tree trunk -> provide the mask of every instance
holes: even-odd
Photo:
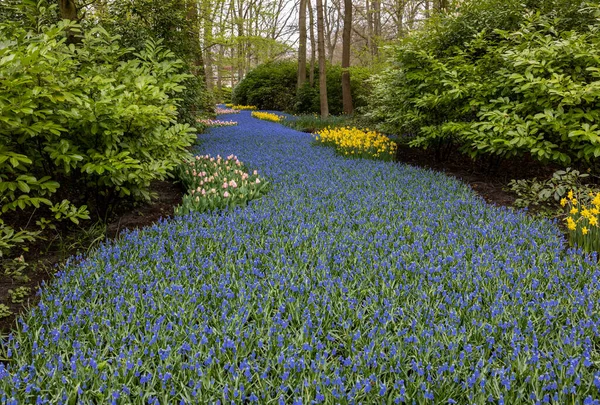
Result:
[[[397,33],[397,37],[401,39],[404,35],[404,21],[405,1],[403,0],[397,0],[396,7],[396,17]]]
[[[78,12],[75,0],[59,0],[59,5],[60,15],[61,19],[65,20],[69,20],[74,22],[78,22]],[[70,29],[67,29],[67,44],[74,44],[79,43],[83,40],[81,34],[78,35],[77,33]]]
[[[316,59],[316,48],[317,48],[316,44],[314,28],[314,15],[311,0],[307,0],[307,4],[309,12],[310,35],[311,47],[311,55],[309,77],[309,82],[311,87],[314,86],[314,75]]]
[[[299,46],[298,63],[298,67],[297,88],[300,89],[304,84],[306,80],[306,61],[307,57],[306,50],[307,41],[306,18],[306,11],[307,7],[306,0],[300,0],[299,19]]]
[[[327,97],[326,76],[326,63],[325,50],[324,27],[324,17],[323,0],[317,0],[317,35],[318,49],[319,71],[319,88],[320,98],[321,118],[327,118],[329,114]]]
[[[237,58],[238,56],[238,83],[241,81],[244,75],[244,47],[245,43],[242,39],[244,34],[244,27],[243,22],[244,24],[243,16],[242,1],[239,1],[238,17],[237,22],[238,51]]]
[[[349,115],[353,113],[353,104],[351,92],[350,74],[349,70],[350,64],[350,51],[352,27],[352,0],[344,0],[344,21],[343,32],[342,55],[342,91],[343,107],[344,113]]]
[[[365,9],[367,21],[367,46],[369,54],[372,56],[374,55],[373,44],[373,18],[371,8],[371,3],[370,5],[371,0],[366,0],[365,5]]]
[[[378,45],[381,35],[381,0],[374,0],[373,3],[373,29],[374,33],[373,44],[373,54],[376,58],[379,53]]]
[[[219,45],[219,50],[217,60],[217,68],[216,89],[220,103],[221,102],[223,101],[223,93],[222,89],[223,85],[222,80],[222,70],[221,70],[223,63],[224,51],[224,47],[221,45]]]
[[[206,0],[203,8],[204,28],[203,39],[204,37],[204,47],[205,75],[206,87],[209,92],[213,90],[213,84],[214,80],[212,51],[211,49],[212,45],[213,17],[212,13],[210,10],[210,3]]]

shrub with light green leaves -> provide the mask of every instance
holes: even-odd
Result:
[[[396,47],[395,57],[390,68],[375,78],[368,116],[377,123],[380,130],[407,136],[409,146],[434,149],[441,160],[456,149],[474,158],[483,157],[492,159],[529,155],[543,162],[553,162],[563,165],[595,166],[600,153],[600,130],[596,123],[600,117],[600,70],[597,65],[600,55],[600,8],[599,4],[579,5],[580,11],[575,15],[571,12],[574,6],[560,3],[569,12],[562,14],[553,8],[548,0],[537,6],[511,3],[510,15],[486,20],[487,16],[505,13],[491,8],[498,1],[486,0],[485,5],[471,6],[477,2],[467,2],[463,11],[432,19],[423,30],[416,31]],[[473,14],[479,28],[461,43],[452,33],[466,23],[464,16]]]
[[[119,44],[119,39],[99,27],[87,31],[81,44],[67,46],[65,35],[66,29],[79,29],[75,23],[65,21],[52,25],[41,20],[48,10],[40,1],[31,14],[40,16],[39,23],[28,27],[21,23],[7,22],[0,24],[0,152],[0,256],[6,255],[16,246],[34,240],[44,228],[53,227],[57,220],[69,219],[73,222],[89,218],[87,205],[93,206],[101,218],[106,217],[117,201],[122,199],[147,200],[151,197],[149,189],[151,181],[165,178],[189,154],[187,150],[194,140],[194,128],[177,122],[178,101],[177,96],[183,89],[182,82],[188,75],[182,73],[182,63],[158,42],[148,42],[144,51],[134,54]],[[17,210],[21,216],[31,216],[28,229],[15,229]]]

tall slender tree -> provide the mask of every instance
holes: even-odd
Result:
[[[298,67],[297,88],[300,89],[304,84],[306,80],[306,63],[307,55],[306,51],[307,43],[306,15],[307,7],[307,0],[300,0],[299,7],[299,40]]]
[[[317,34],[318,50],[319,72],[319,85],[320,101],[321,117],[326,119],[329,115],[329,112],[327,94],[326,59],[325,50],[324,25],[324,13],[323,0],[316,0],[317,8]]]
[[[316,48],[317,48],[316,44],[314,28],[314,14],[312,5],[311,0],[307,0],[307,4],[309,13],[310,37],[311,45],[311,54],[309,76],[309,82],[311,87],[314,86],[314,76],[316,57]]]
[[[344,0],[344,18],[343,33],[342,56],[342,75],[341,79],[343,108],[345,114],[353,114],[353,102],[351,92],[350,73],[349,69],[350,65],[350,51],[352,27],[352,0]]]

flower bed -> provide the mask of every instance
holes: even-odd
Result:
[[[578,196],[574,195],[573,191],[570,191],[567,196],[561,200],[561,205],[568,208],[568,215],[565,219],[567,226],[570,243],[575,246],[579,246],[586,251],[591,252],[595,251],[600,253],[600,193]]]
[[[319,131],[315,136],[316,141],[325,145],[334,147],[338,153],[350,157],[369,158],[387,160],[392,160],[396,154],[397,145],[387,137],[374,131],[358,129],[354,127],[342,127],[338,128],[327,128]]]
[[[205,137],[201,153],[224,156],[239,151],[241,160],[273,182],[271,191],[243,208],[189,214],[146,229],[131,231],[85,258],[71,262],[52,285],[43,287],[38,305],[19,322],[19,328],[5,344],[0,371],[1,403],[108,403],[159,404],[260,403],[467,404],[598,403],[600,378],[598,346],[600,270],[596,259],[564,248],[566,243],[556,225],[528,217],[525,213],[488,205],[461,182],[432,171],[375,160],[342,158],[329,148],[311,147],[311,136],[241,115],[239,127],[214,128]]]
[[[236,110],[231,108],[222,108],[218,107],[216,108],[215,109],[215,113],[216,115],[235,114],[239,114],[240,112],[240,110]]]
[[[256,170],[251,174],[234,154],[223,159],[219,154],[216,158],[206,155],[196,157],[178,168],[178,177],[188,192],[183,198],[182,203],[174,212],[179,215],[187,214],[191,212],[202,212],[226,207],[231,208],[238,206],[245,206],[249,201],[259,197],[266,192],[268,182],[260,178]]]
[[[262,120],[279,123],[285,119],[285,117],[273,113],[263,112],[253,111],[251,114],[252,117]]]
[[[237,105],[229,103],[224,105],[226,108],[230,108],[234,110],[257,110],[257,108],[256,106],[246,105]]]
[[[207,127],[217,127],[234,126],[238,124],[236,121],[226,121],[215,119],[199,119],[196,121]]]

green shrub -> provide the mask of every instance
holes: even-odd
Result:
[[[512,180],[508,185],[507,189],[517,195],[514,205],[521,208],[530,207],[534,208],[542,214],[548,216],[558,216],[562,214],[564,210],[559,203],[566,196],[569,191],[573,191],[579,195],[585,196],[595,191],[589,186],[583,183],[589,175],[570,168],[564,170],[555,171],[550,179],[544,180],[533,179],[527,180]]]
[[[285,111],[303,114],[318,113],[320,109],[318,82],[318,72],[315,72],[315,85],[311,86],[307,82],[301,89],[297,89],[297,62],[289,61],[280,61],[263,64],[250,71],[246,76],[234,89],[232,99],[234,103],[254,105],[263,110],[272,110]],[[373,73],[372,69],[356,67],[350,68],[353,99],[355,107],[359,108],[366,105],[371,87],[367,80]],[[330,113],[334,115],[342,114],[343,110],[341,86],[341,67],[337,65],[329,65],[327,73],[327,85],[329,108]]]
[[[503,39],[495,50],[501,61],[501,67],[494,72],[495,96],[480,107],[478,119],[465,134],[466,141],[470,143],[473,150],[505,156],[519,155],[527,153],[542,161],[553,161],[565,165],[575,162],[593,165],[595,159],[600,156],[600,145],[598,141],[600,134],[597,123],[600,118],[600,69],[597,64],[600,57],[600,22],[596,21],[595,27],[585,34],[572,31],[556,32],[554,19],[545,16],[531,15],[529,20],[516,32],[499,32]]]
[[[215,96],[218,102],[221,103],[231,103],[232,101],[232,97],[233,89],[230,87],[221,87],[220,92],[216,90],[215,91]]]
[[[95,14],[109,34],[120,36],[119,44],[127,48],[133,48],[137,53],[144,50],[147,42],[161,40],[163,46],[172,51],[176,58],[184,61],[180,71],[192,74],[182,82],[184,89],[179,95],[178,110],[178,119],[180,123],[186,123],[193,126],[196,115],[212,110],[215,101],[212,97],[212,93],[207,91],[205,82],[204,69],[200,68],[201,62],[198,57],[202,51],[196,34],[198,21],[189,14],[189,3],[184,0],[132,0],[128,1],[113,1],[105,2],[102,7],[96,9]],[[95,18],[83,19],[85,32],[98,24]],[[124,58],[135,58],[135,53],[130,53]]]
[[[261,109],[287,111],[293,110],[295,101],[297,74],[297,64],[290,61],[281,61],[277,62],[272,62],[261,65],[250,71],[242,81],[233,89],[232,100],[234,104],[249,105],[254,105]]]
[[[177,124],[178,102],[177,96],[183,89],[182,82],[190,76],[180,73],[184,65],[159,43],[148,42],[144,50],[135,54],[119,45],[118,37],[111,36],[100,27],[88,30],[81,46],[66,46],[64,33],[66,28],[78,28],[74,24],[64,21],[54,25],[39,25],[35,30],[13,23],[0,24],[0,43],[10,44],[0,48],[0,243],[0,256],[5,255],[14,247],[33,240],[45,228],[54,226],[53,222],[64,219],[74,222],[89,218],[85,203],[91,202],[100,217],[105,217],[118,199],[126,198],[146,200],[150,198],[149,188],[151,181],[164,178],[188,155],[187,148],[194,142],[194,130],[189,124]],[[17,230],[4,216],[15,210],[32,217],[37,227]],[[77,199],[74,206],[65,197]],[[78,190],[75,195],[67,190]]]
[[[326,128],[338,128],[353,125],[352,117],[346,116],[337,116],[331,115],[324,119],[315,113],[316,114],[307,114],[290,117],[282,121],[282,124],[299,131],[313,133]]]
[[[435,149],[437,157],[443,158],[450,152],[457,149],[473,157],[488,156],[505,157],[527,155],[544,162],[552,161],[564,165],[575,163],[593,166],[600,152],[597,140],[600,133],[597,126],[600,82],[597,64],[600,41],[600,21],[591,17],[598,13],[599,5],[582,9],[576,18],[569,11],[573,7],[563,3],[565,14],[559,15],[546,6],[550,2],[540,2],[537,13],[525,13],[523,7],[519,16],[509,8],[498,11],[500,19],[486,19],[496,0],[477,6],[467,6],[468,16],[479,10],[483,19],[473,19],[482,29],[463,43],[446,43],[458,25],[465,23],[463,14],[451,15],[432,20],[425,29],[414,34],[397,46],[393,66],[373,79],[374,86],[367,115],[382,131],[407,135],[411,146]],[[494,29],[494,25],[513,27],[509,30]],[[575,22],[591,22],[587,27],[576,26]],[[442,49],[441,43],[451,47]],[[506,11],[511,17],[501,16]]]

